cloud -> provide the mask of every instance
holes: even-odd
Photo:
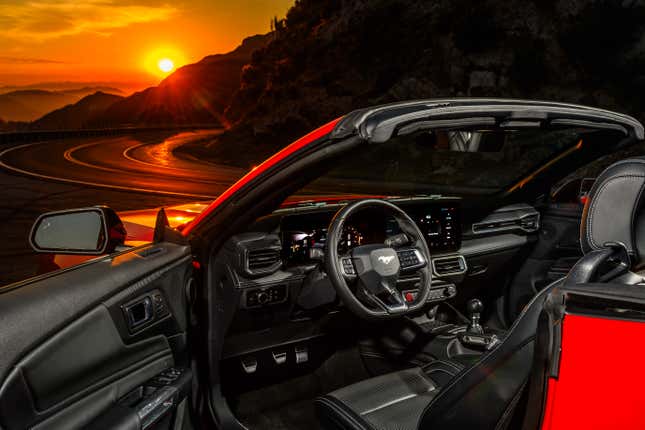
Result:
[[[65,62],[56,60],[39,58],[34,58],[12,57],[8,57],[0,56],[0,64],[66,64]]]
[[[173,6],[160,4],[146,4],[141,1],[105,0],[92,0],[81,2],[77,0],[55,0],[11,1],[0,3],[0,37],[8,38],[20,41],[41,41],[58,37],[85,33],[108,34],[113,30],[135,24],[166,20],[173,16],[178,10]]]

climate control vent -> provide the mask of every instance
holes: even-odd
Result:
[[[246,260],[246,268],[250,274],[260,274],[274,271],[281,266],[281,254],[279,249],[266,248],[264,249],[255,249],[247,251]]]
[[[533,207],[526,205],[513,205],[498,210],[494,212],[481,221],[472,225],[472,232],[475,234],[487,234],[508,231],[516,231],[528,233],[533,233],[540,229],[540,214]]]
[[[248,279],[272,275],[280,269],[282,265],[281,257],[282,255],[282,246],[280,238],[277,234],[271,234],[256,232],[246,232],[232,237],[228,242],[225,249],[230,253],[232,263],[235,274],[239,276],[239,282],[241,283]]]
[[[460,255],[455,256],[435,258],[432,261],[433,270],[436,276],[460,275],[465,273],[467,269],[466,262],[464,257]]]
[[[539,229],[539,214],[535,213],[537,214],[533,214],[525,216],[520,219],[520,228],[528,232],[533,232]]]

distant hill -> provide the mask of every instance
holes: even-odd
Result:
[[[245,39],[239,47],[228,53],[209,56],[196,63],[182,67],[163,80],[159,85],[134,94],[116,103],[107,109],[104,115],[96,118],[92,125],[107,124],[114,126],[137,124],[142,125],[208,123],[226,124],[222,113],[230,103],[231,97],[239,88],[241,72],[244,65],[250,62],[253,52],[266,44],[269,36],[258,35]]]
[[[84,92],[83,96],[91,94],[97,91],[102,91],[108,93],[120,94],[124,92],[124,88],[133,85],[132,83],[86,82],[62,81],[64,82],[49,81],[51,82],[41,82],[24,85],[4,85],[0,86],[0,94],[21,90],[44,90],[54,92]]]
[[[0,94],[0,116],[7,121],[29,121],[35,119],[52,110],[73,102],[78,100],[77,96],[68,94],[39,90],[21,90]]]
[[[76,102],[82,98],[99,90],[95,87],[82,87],[84,88],[68,89],[60,91],[52,91],[37,89],[20,89],[0,94],[0,116],[6,121],[32,121],[54,110]],[[109,87],[100,87],[100,91],[109,92],[121,93],[121,90]]]
[[[30,128],[37,130],[76,129],[85,128],[90,120],[96,117],[100,117],[112,105],[124,99],[124,97],[105,93],[100,91],[83,98],[77,102],[51,112],[31,123]]]
[[[80,88],[76,88],[61,90],[59,92],[67,94],[74,95],[80,97],[84,97],[93,93],[100,92],[117,95],[123,95],[124,93],[122,90],[114,87],[106,86],[87,86]]]

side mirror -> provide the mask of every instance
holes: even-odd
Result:
[[[43,253],[100,255],[113,252],[117,246],[123,245],[126,237],[126,231],[119,217],[113,209],[103,206],[92,207],[52,212],[42,214],[35,222],[30,235],[30,244],[35,251]]]

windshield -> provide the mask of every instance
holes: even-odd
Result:
[[[490,194],[509,189],[515,184],[551,162],[570,155],[581,149],[585,141],[600,133],[606,135],[607,131],[570,128],[551,130],[434,130],[396,137],[385,143],[360,146],[324,175],[308,185],[304,191],[311,193],[368,194],[404,196],[430,194],[476,195]]]

